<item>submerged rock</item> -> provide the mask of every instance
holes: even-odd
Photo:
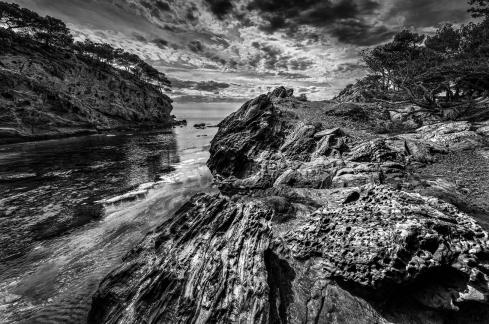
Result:
[[[445,123],[428,127],[409,134],[380,135],[353,128],[331,127],[331,118],[358,119],[356,113],[331,116],[329,112],[318,119],[321,109],[312,110],[311,105],[289,97],[282,98],[283,88],[250,101],[222,122],[210,149],[211,155],[208,164],[221,190],[220,194],[199,194],[178,211],[175,216],[150,233],[125,259],[123,265],[105,278],[94,297],[89,322],[120,323],[158,323],[165,322],[220,323],[477,323],[489,317],[489,235],[475,220],[448,202],[429,194],[430,184],[425,183],[422,191],[412,179],[418,168],[435,162],[438,155],[477,146],[486,145],[483,135],[472,136],[472,124]],[[426,196],[411,191],[426,192]]]

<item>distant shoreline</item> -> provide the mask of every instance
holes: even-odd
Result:
[[[156,124],[152,125],[147,125],[131,127],[119,127],[107,129],[74,129],[67,132],[38,134],[33,135],[31,134],[20,134],[16,136],[5,136],[0,127],[0,146],[14,144],[29,142],[36,142],[40,141],[61,139],[73,137],[96,135],[102,135],[112,133],[121,134],[121,135],[133,132],[140,133],[167,133],[172,131],[172,127],[176,125],[159,125]]]

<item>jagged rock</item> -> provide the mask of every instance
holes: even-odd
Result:
[[[414,163],[432,163],[435,155],[482,145],[483,137],[470,130],[472,126],[467,122],[441,123],[420,128],[416,133],[391,136],[382,136],[369,140],[354,139],[341,128],[322,129],[320,124],[307,124],[297,118],[296,111],[285,109],[283,105],[272,102],[270,96],[261,96],[246,104],[237,112],[221,123],[221,127],[212,144],[211,157],[208,164],[220,184],[225,184],[228,191],[233,188],[266,188],[286,184],[293,187],[301,188],[309,185],[313,188],[342,187],[358,186],[370,183],[385,183],[392,179],[399,181],[403,176],[405,167]],[[329,160],[325,162],[324,157],[337,161],[332,164]],[[225,170],[233,167],[232,173]],[[354,171],[339,171],[341,168]],[[348,116],[354,119],[359,116]],[[395,163],[394,167],[388,163]]]
[[[224,197],[208,195],[198,195],[185,205],[172,220],[163,224],[148,238],[143,245],[128,256],[124,267],[112,273],[102,284],[98,294],[94,298],[93,305],[88,322],[124,323],[165,322],[207,322],[211,323],[244,322],[265,322],[268,314],[265,310],[268,306],[267,266],[264,257],[270,238],[270,229],[268,224],[274,213],[259,202],[234,203]],[[113,280],[118,282],[118,289],[113,289]],[[133,296],[133,290],[136,286],[138,291],[137,296]]]
[[[466,276],[467,284],[487,294],[487,278],[479,282],[470,282],[470,276],[473,271],[478,272],[485,267],[486,257],[479,258],[480,252],[487,250],[488,236],[476,222],[468,216],[458,211],[453,206],[433,198],[426,198],[419,195],[396,191],[386,187],[366,186],[355,201],[336,209],[320,209],[299,227],[285,233],[283,240],[275,244],[284,244],[285,253],[297,260],[306,260],[320,257],[319,262],[335,264],[332,272],[323,276],[341,278],[342,281],[353,281],[360,286],[376,288],[378,294],[383,294],[382,288],[391,289],[393,285],[414,281],[423,275],[440,267],[452,267]],[[472,259],[483,262],[468,262]]]
[[[378,98],[385,99],[385,96],[380,95],[380,91],[367,85],[363,85],[358,83],[356,84],[351,84],[344,88],[334,99],[339,102],[358,103],[371,102]]]
[[[429,141],[452,150],[459,150],[470,149],[481,145],[483,140],[482,136],[471,130],[471,123],[464,121],[460,122],[443,123],[425,126],[417,130],[419,137],[427,141]]]
[[[146,238],[125,260],[125,265],[107,276],[94,299],[89,321],[113,323],[160,322],[207,322],[218,323],[241,322],[284,322],[299,323],[305,320],[331,319],[331,323],[346,323],[340,315],[350,317],[350,323],[388,322],[386,315],[375,307],[379,303],[386,302],[404,290],[403,301],[416,301],[431,309],[432,316],[442,318],[445,310],[457,310],[460,304],[467,301],[486,304],[489,290],[486,276],[488,235],[470,217],[457,211],[453,206],[435,199],[397,191],[384,187],[366,186],[355,195],[345,193],[344,199],[351,198],[347,203],[335,208],[318,208],[304,216],[296,209],[261,199],[233,201],[218,195],[197,195],[174,216]],[[346,302],[337,309],[323,306],[334,302],[338,297]],[[296,215],[284,220],[283,210],[295,210]],[[420,314],[411,314],[422,322],[422,308],[417,307]],[[361,308],[349,307],[363,303]],[[332,320],[339,315],[342,320]]]
[[[331,135],[342,136],[344,136],[345,135],[343,131],[339,128],[332,128],[334,129],[329,129],[318,132],[314,134],[314,138],[317,139],[323,138],[323,137]]]
[[[413,133],[381,136],[356,129],[334,127],[327,119],[319,120],[315,117],[329,115],[318,113],[309,118],[296,99],[281,100],[272,93],[249,101],[219,125],[219,130],[212,142],[208,164],[222,193],[198,195],[152,233],[126,257],[124,265],[106,277],[94,298],[89,321],[110,323],[158,322],[223,323],[480,323],[489,316],[489,235],[473,218],[457,209],[457,187],[447,182],[415,179],[417,169],[435,162],[440,155],[485,144],[482,136],[475,134],[471,123],[444,123],[424,128]],[[347,114],[341,118],[357,119],[355,115]]]
[[[480,135],[487,136],[489,136],[489,126],[485,126],[477,129],[477,133]]]
[[[243,178],[251,173],[256,166],[254,159],[258,153],[262,153],[269,148],[276,149],[280,148],[285,141],[283,132],[290,128],[286,125],[287,121],[279,118],[283,113],[279,112],[272,103],[269,96],[263,95],[246,103],[239,110],[228,117],[220,124],[219,130],[212,142],[210,151],[213,156],[208,162],[209,168],[224,177],[235,176],[239,178]]]
[[[279,87],[275,89],[270,93],[270,97],[283,98],[293,97],[294,90],[292,89],[287,89],[284,87]]]

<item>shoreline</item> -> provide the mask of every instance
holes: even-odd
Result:
[[[0,128],[0,146],[23,143],[33,142],[37,142],[75,137],[95,135],[102,135],[110,133],[123,134],[134,132],[138,134],[149,133],[170,132],[175,127],[185,126],[178,121],[171,124],[147,124],[139,126],[123,126],[111,128],[97,129],[75,129],[62,133],[31,135],[22,135],[20,134],[16,136],[7,137],[1,132],[5,129]],[[7,132],[12,132],[9,129]]]

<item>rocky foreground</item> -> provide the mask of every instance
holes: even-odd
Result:
[[[489,321],[489,239],[486,227],[481,227],[487,214],[483,204],[475,205],[460,185],[442,177],[426,181],[426,171],[452,156],[462,156],[467,153],[484,155],[488,147],[489,123],[440,122],[411,106],[397,107],[394,111],[375,105],[338,104],[331,102],[310,103],[298,100],[283,88],[250,101],[222,122],[218,133],[212,143],[209,166],[220,189],[221,194],[198,194],[169,220],[150,233],[144,241],[126,256],[124,264],[106,277],[95,296],[89,318],[90,323],[452,323],[481,323]],[[478,201],[487,200],[483,192]]]
[[[59,48],[47,48],[33,42],[26,41],[21,43],[15,42],[0,50],[0,144],[94,133],[110,130],[168,126],[173,124],[171,99],[159,91],[156,87],[137,79],[125,72],[94,60],[82,59],[70,51]]]

